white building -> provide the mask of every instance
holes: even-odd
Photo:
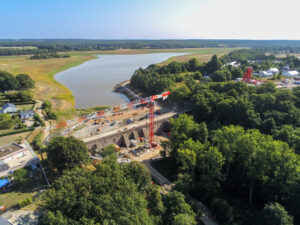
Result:
[[[2,146],[0,146],[0,177],[6,176],[7,175],[12,171],[34,164],[36,164],[40,161],[32,149],[27,142],[22,143],[24,144],[18,144],[12,143]]]
[[[20,112],[20,116],[22,120],[33,118],[33,117],[35,114],[36,113],[32,110],[28,110],[26,111],[22,111]]]
[[[226,66],[230,65],[234,67],[238,67],[241,65],[235,61],[232,62],[228,62],[230,63],[225,64]]]
[[[260,78],[261,77],[272,77],[274,74],[272,72],[266,71],[259,71]]]
[[[273,73],[274,74],[272,75],[277,74],[279,73],[279,69],[275,68],[271,68],[267,71],[265,72],[269,73]]]
[[[295,76],[299,75],[299,72],[295,70],[291,71],[284,71],[281,73],[285,76]]]
[[[0,113],[12,113],[17,112],[17,109],[15,105],[10,103],[7,103],[2,106],[2,111],[1,109]]]

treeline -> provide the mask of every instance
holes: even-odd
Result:
[[[0,55],[32,54],[43,53],[44,50],[57,52],[62,51],[81,51],[104,50],[127,49],[163,49],[186,48],[207,48],[212,47],[216,48],[231,47],[249,47],[257,49],[262,52],[285,53],[292,53],[300,51],[300,41],[268,40],[212,40],[208,39],[190,40],[99,40],[77,39],[25,39],[23,40],[0,40],[0,47],[4,47],[0,51]],[[30,46],[38,48],[36,49],[15,49],[11,47],[22,47],[25,46]]]
[[[31,77],[26,74],[20,74],[15,76],[8,72],[4,71],[0,71],[0,91],[6,91],[17,90],[33,88],[35,84],[35,83],[31,78]]]
[[[285,57],[279,58],[273,55],[268,55],[255,50],[243,49],[245,50],[238,50],[230,52],[230,53],[219,58],[215,55],[206,63],[200,64],[195,57],[187,62],[179,62],[173,61],[169,64],[160,66],[156,65],[151,65],[144,69],[140,68],[135,71],[131,79],[131,84],[151,94],[156,94],[164,90],[170,90],[174,87],[176,83],[189,80],[198,80],[202,82],[223,82],[233,80],[243,76],[243,73],[250,65],[254,71],[267,70],[273,67],[280,69],[287,65],[289,65],[291,69],[300,68],[300,59],[297,57],[289,55]],[[239,65],[238,67],[226,64],[235,60]],[[209,76],[209,78],[204,79],[202,75]]]
[[[177,176],[176,189],[186,194],[190,194],[207,203],[214,211],[222,224],[293,224],[293,216],[296,223],[300,222],[299,208],[300,204],[300,177],[299,173],[300,167],[300,156],[284,142],[275,140],[271,136],[263,134],[254,128],[246,130],[240,126],[229,125],[215,130],[208,130],[205,122],[199,123],[195,122],[192,116],[181,115],[177,118],[171,120],[172,127],[170,141],[163,144],[165,148],[165,155],[170,155],[169,160],[174,161],[175,169]],[[253,206],[251,212],[244,208],[245,212],[240,212],[236,204],[237,198]]]
[[[43,59],[58,58],[69,58],[70,56],[70,54],[59,54],[55,52],[51,53],[44,53],[36,54],[30,57],[30,59]]]
[[[237,68],[232,66],[223,67],[221,60],[220,61],[215,54],[208,63],[199,64],[198,60],[194,58],[186,62],[181,63],[174,61],[166,65],[161,66],[155,65],[149,65],[146,69],[140,68],[135,71],[131,79],[131,84],[139,88],[152,94],[156,94],[164,90],[169,90],[174,87],[176,82],[186,81],[189,83],[195,80],[200,80],[204,82],[213,81],[220,82],[235,79],[242,76],[243,72],[241,68]],[[212,75],[208,80],[203,78],[203,74],[206,75]]]
[[[201,213],[195,213],[192,208],[185,200],[184,195],[176,191],[166,194],[163,199],[156,185],[152,184],[149,171],[142,165],[137,162],[132,162],[128,164],[118,164],[116,158],[116,149],[112,146],[107,147],[103,151],[104,160],[92,170],[85,168],[90,162],[87,148],[83,142],[72,137],[55,137],[46,148],[49,166],[53,171],[58,173],[57,178],[50,188],[44,195],[42,208],[45,213],[39,220],[39,224],[44,225],[56,224],[65,225],[71,224],[75,225],[84,224],[88,225],[95,224],[117,224],[174,225],[182,225],[187,224],[192,225],[201,224],[200,218]]]

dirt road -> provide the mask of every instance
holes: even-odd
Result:
[[[36,111],[41,119],[44,121],[45,125],[44,129],[43,127],[42,129],[43,133],[42,140],[46,140],[44,139],[50,135],[51,126],[49,122],[50,121],[45,120],[45,118],[43,112],[42,105],[42,101],[38,100],[37,99],[36,110]]]

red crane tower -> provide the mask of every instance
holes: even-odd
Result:
[[[140,105],[147,105],[149,108],[149,144],[151,148],[154,146],[155,146],[154,139],[154,111],[155,101],[159,99],[163,99],[164,100],[170,95],[170,91],[167,91],[157,95],[153,95],[149,97],[145,98],[139,98],[138,100],[122,104],[118,106],[113,107],[109,109],[106,109],[105,112],[102,112],[98,114],[99,117],[108,114],[125,109],[134,107]]]
[[[253,70],[252,67],[248,67],[247,71],[245,73],[244,71],[243,81],[247,83],[251,83],[251,79]]]

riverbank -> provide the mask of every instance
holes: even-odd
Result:
[[[55,111],[61,111],[70,110],[74,108],[74,98],[70,90],[63,85],[58,82],[54,79],[55,74],[59,72],[78,65],[89,60],[96,58],[95,56],[88,54],[77,55],[73,54],[70,58],[57,58],[49,59],[33,60],[29,60],[29,56],[12,56],[0,57],[0,70],[7,71],[15,75],[21,73],[28,74],[35,82],[36,87],[33,91],[35,99],[46,100],[50,100],[52,104]]]
[[[193,49],[122,49],[110,51],[94,51],[74,52],[70,52],[71,58],[59,58],[35,60],[29,60],[29,56],[0,56],[0,70],[8,71],[14,74],[14,75],[22,73],[29,74],[36,83],[36,87],[34,90],[34,98],[42,100],[51,100],[54,110],[60,114],[58,115],[65,117],[76,112],[74,108],[74,97],[68,88],[54,79],[55,75],[60,72],[79,65],[87,61],[98,58],[94,55],[132,55],[141,54],[164,53],[187,53],[187,55],[171,57],[158,65],[168,63],[173,60],[178,61],[187,61],[193,57],[197,57],[201,62],[209,60],[213,54],[221,55],[227,53],[237,48],[197,48]]]

